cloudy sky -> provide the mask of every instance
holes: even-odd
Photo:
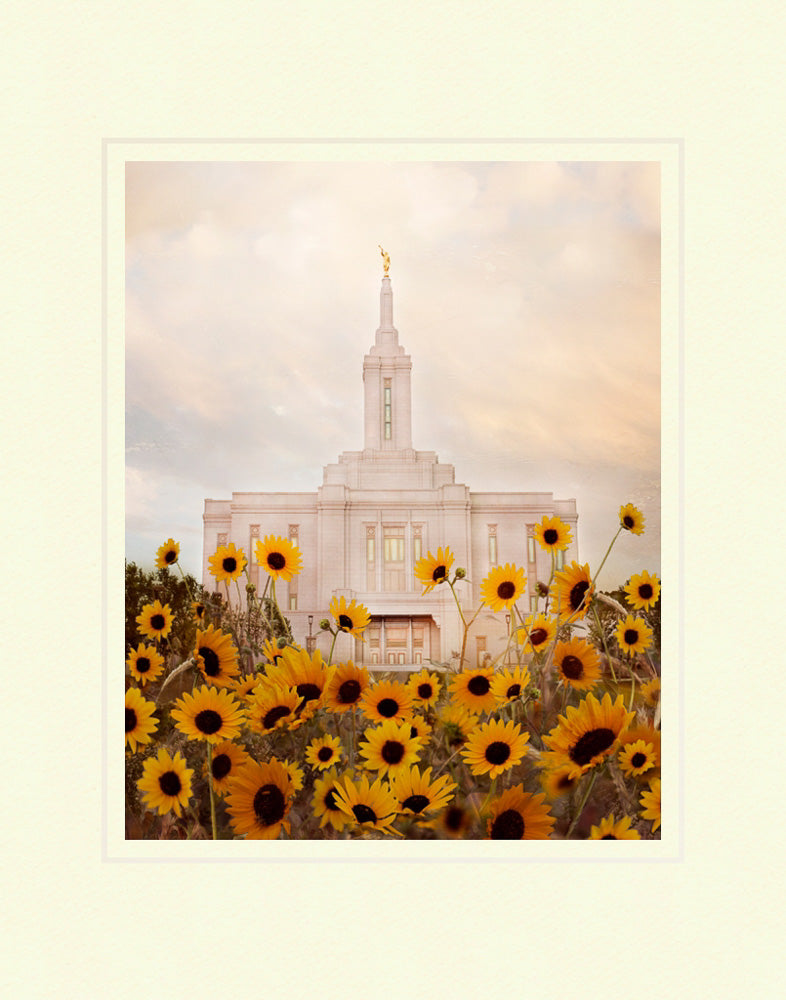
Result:
[[[150,569],[158,546],[171,536],[181,542],[181,564],[200,576],[204,498],[228,498],[233,491],[316,491],[326,462],[363,445],[361,365],[379,323],[380,243],[390,255],[395,325],[413,364],[413,445],[455,465],[456,479],[474,490],[548,491],[579,503],[579,557],[596,569],[617,526],[619,504],[633,501],[647,518],[644,536],[621,535],[604,569],[600,586],[612,588],[643,568],[660,573],[660,179],[658,163],[424,162],[418,163],[135,162],[126,168],[126,557]]]

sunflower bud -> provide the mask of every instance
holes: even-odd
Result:
[[[278,649],[284,649],[287,645],[287,639],[281,635],[277,640],[276,645]]]
[[[251,584],[250,582],[246,584],[246,590],[249,595],[253,595],[254,594],[256,590],[256,586],[252,583]]]
[[[466,571],[463,567],[458,567],[455,572],[455,579],[464,579],[466,576]]]
[[[328,619],[324,618],[319,623],[319,628],[322,630],[328,630],[330,626],[330,623]]]
[[[537,592],[538,596],[544,598],[548,596],[549,590],[548,586],[540,581],[538,581],[536,585]]]

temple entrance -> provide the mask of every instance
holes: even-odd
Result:
[[[376,670],[413,671],[428,663],[434,649],[434,656],[439,656],[439,632],[431,616],[388,615],[384,616],[372,616],[371,621],[364,633],[364,642],[356,641],[356,662]]]

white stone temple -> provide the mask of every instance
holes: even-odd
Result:
[[[331,598],[342,595],[366,606],[372,619],[362,641],[344,633],[338,636],[332,662],[351,660],[377,670],[413,670],[432,661],[457,666],[462,640],[462,624],[449,587],[443,583],[424,596],[412,570],[418,558],[448,545],[456,558],[452,568],[465,567],[467,578],[456,585],[467,619],[480,604],[480,583],[492,567],[512,562],[526,571],[528,592],[517,604],[523,614],[533,608],[536,582],[549,580],[552,558],[536,544],[532,529],[546,515],[557,515],[571,526],[573,541],[559,562],[578,559],[576,502],[541,492],[476,492],[455,480],[454,466],[440,463],[435,452],[413,449],[411,425],[411,357],[406,354],[393,323],[393,295],[386,262],[380,297],[380,321],[373,344],[363,360],[364,449],[340,454],[337,461],[324,467],[322,484],[315,492],[233,493],[230,500],[206,500],[204,513],[203,584],[209,592],[217,589],[207,561],[220,545],[232,542],[246,552],[252,581],[262,590],[267,574],[254,560],[255,541],[269,535],[288,537],[302,551],[303,571],[288,584],[278,580],[275,595],[298,643],[328,653],[332,636],[318,631],[318,622],[327,616]],[[483,610],[470,629],[465,655],[472,666],[504,650],[507,633],[506,615]]]

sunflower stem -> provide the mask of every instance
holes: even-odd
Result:
[[[588,798],[597,776],[597,769],[595,769],[587,785],[581,801],[565,836],[565,840],[569,838],[582,814],[586,805]]]
[[[327,666],[331,665],[332,661],[332,657],[337,637],[338,631],[337,629],[333,634],[333,639],[331,645],[329,656],[327,662]]]
[[[593,574],[592,583],[594,584],[608,557],[617,538],[623,529],[623,525],[621,524],[613,538],[602,560],[600,565],[594,575]]]
[[[629,713],[632,709],[636,686],[636,678],[633,670],[633,666],[631,661],[630,674],[631,690],[629,703],[628,708]]]
[[[186,587],[186,589],[190,601],[193,601],[193,597],[186,577],[178,560],[177,566]]]
[[[594,602],[593,601],[592,608],[596,623],[601,636],[602,643],[612,675],[615,684],[617,684],[617,678],[614,669],[612,659],[610,655],[604,629],[603,628]]]
[[[211,816],[212,836],[212,840],[217,840],[217,829],[216,818],[215,801],[213,785],[212,758],[212,745],[208,741],[207,747],[208,778]]]

